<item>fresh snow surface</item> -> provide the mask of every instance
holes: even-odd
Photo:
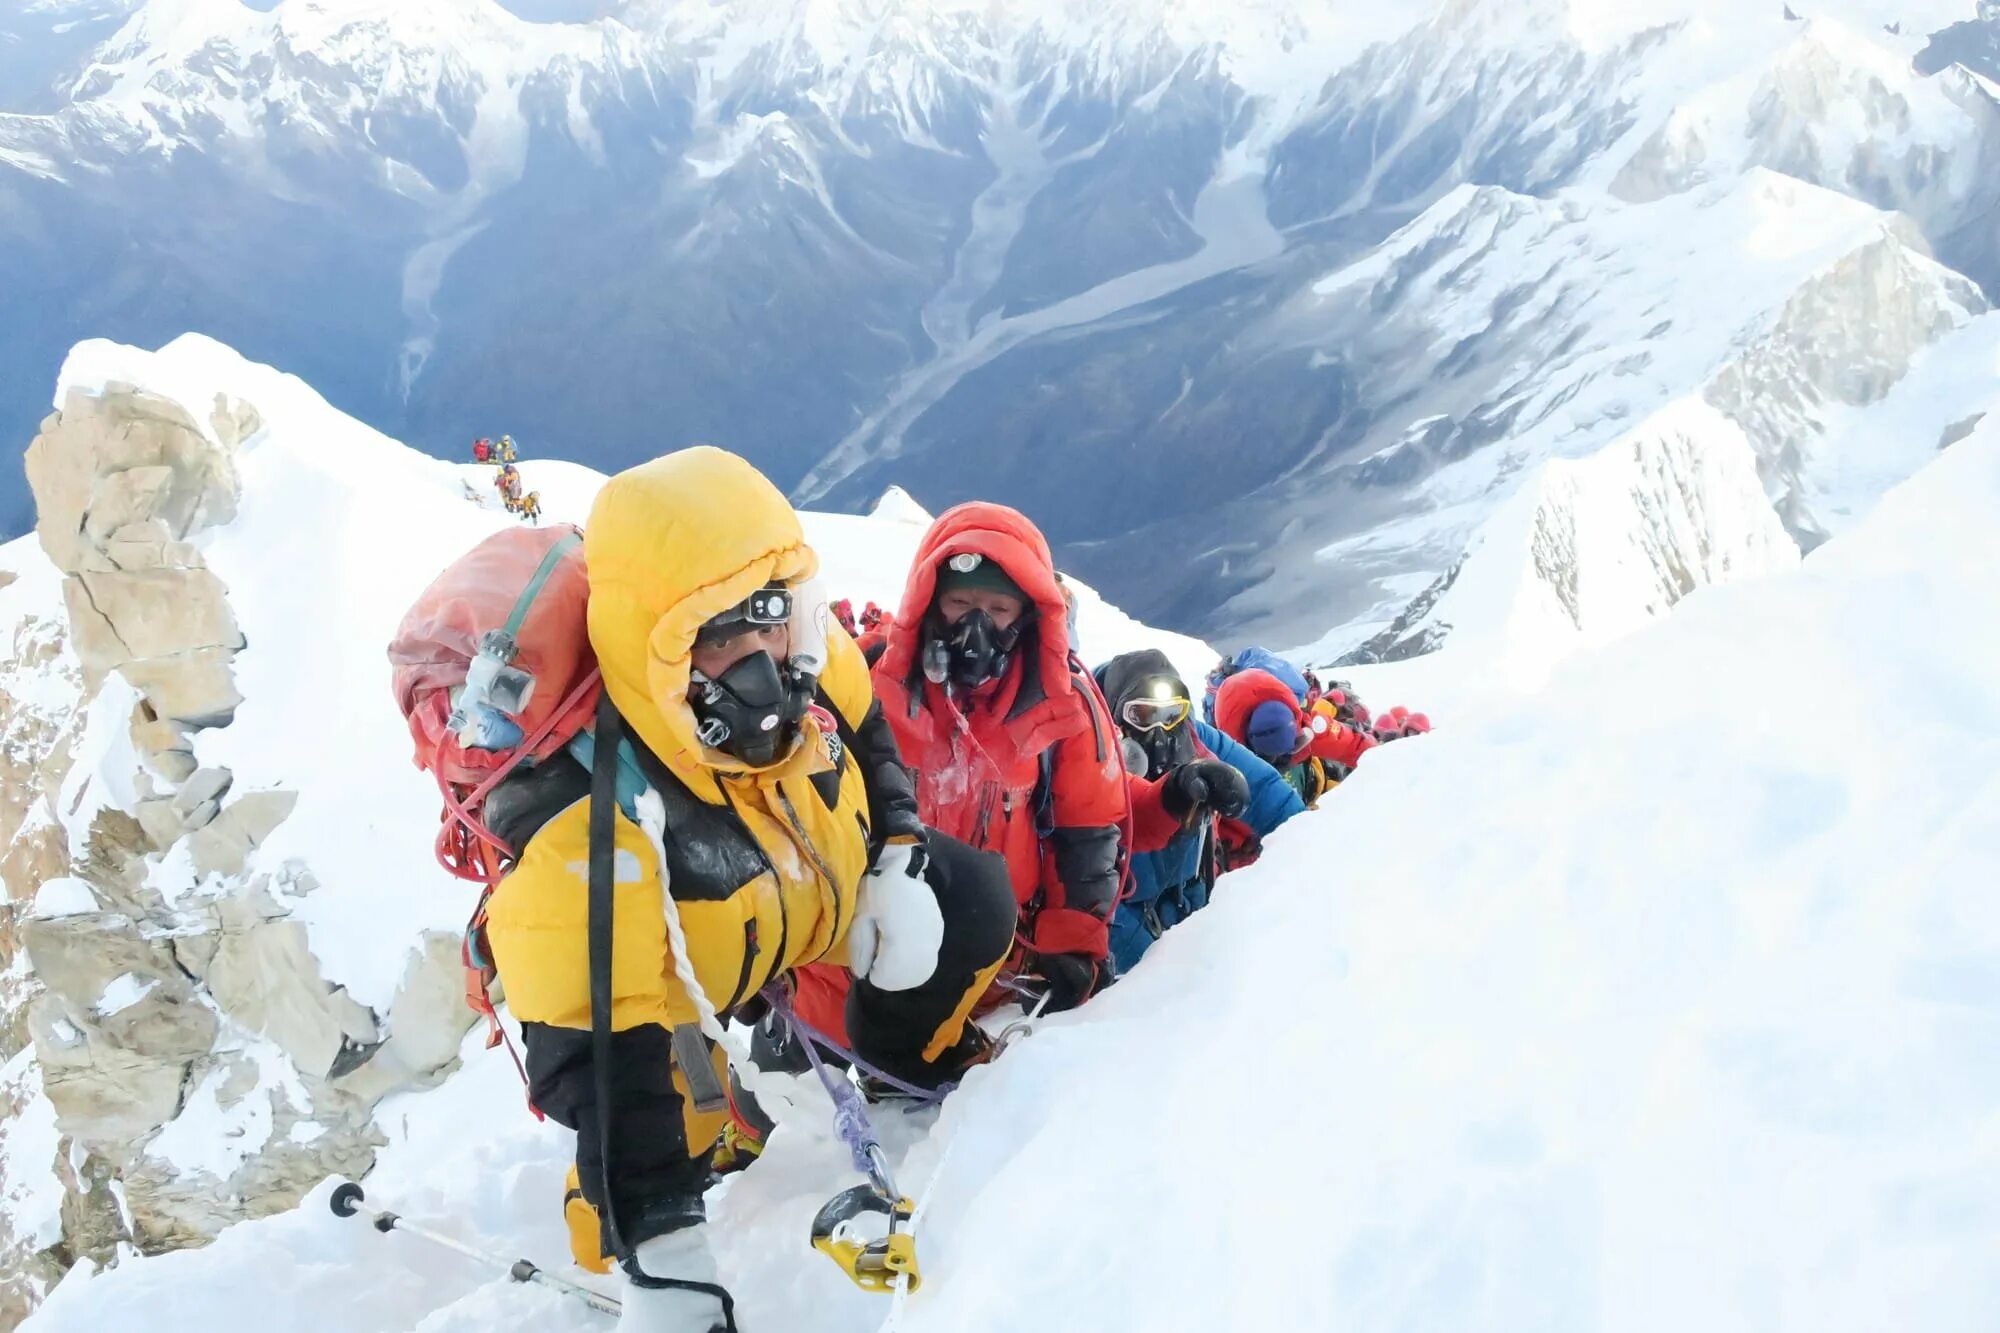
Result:
[[[146,1146],[145,1156],[170,1164],[182,1174],[199,1171],[218,1181],[228,1181],[245,1160],[263,1149],[272,1131],[273,1103],[260,1089],[225,1106],[220,1097],[232,1074],[228,1068],[216,1065],[187,1096],[179,1114]]]
[[[1663,621],[1570,658],[1540,691],[1451,719],[1431,736],[1386,747],[1117,987],[976,1071],[939,1114],[879,1114],[904,1186],[918,1196],[926,1286],[906,1299],[864,1296],[804,1244],[810,1211],[853,1178],[815,1095],[800,1094],[765,1158],[711,1199],[720,1263],[750,1333],[1018,1329],[1220,1329],[1987,1331],[2000,1304],[2000,964],[2000,678],[2000,581],[1991,576],[1992,515],[2000,505],[2000,420],[1988,420],[1792,572],[1698,592]],[[414,1239],[331,1218],[323,1185],[296,1212],[232,1228],[210,1247],[70,1276],[29,1330],[588,1330],[609,1322],[544,1293],[517,1289]],[[565,1133],[527,1117],[508,1061],[468,1040],[466,1067],[438,1090],[386,1104],[380,1121],[392,1141],[367,1183],[374,1202],[493,1250],[559,1266]]]
[[[1808,504],[1832,532],[1842,531],[1871,510],[1873,503],[1892,484],[1918,470],[1950,439],[1963,437],[1970,424],[2000,410],[2000,312],[1989,312],[1965,324],[1919,354],[1905,377],[1882,399],[1861,409],[1834,410],[1827,434],[1810,446],[1807,476],[1814,492]]]
[[[48,918],[91,913],[101,909],[87,882],[72,876],[59,876],[41,882],[33,901],[32,914],[37,917]]]

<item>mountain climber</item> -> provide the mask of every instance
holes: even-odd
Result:
[[[510,435],[503,433],[496,450],[496,456],[502,464],[513,464],[516,460],[517,455],[516,446]]]
[[[866,653],[871,650],[871,645],[879,644],[881,637],[881,627],[888,616],[875,601],[868,601],[863,609],[857,612],[851,599],[843,598],[833,604],[834,615]],[[872,651],[879,654],[879,646]]]
[[[842,598],[830,604],[833,615],[852,638],[860,633],[856,620],[852,600],[848,598]]]
[[[1121,891],[1127,852],[1163,847],[1208,794],[1194,776],[1127,779],[1116,729],[1101,695],[1070,649],[1068,609],[1045,538],[1023,514],[998,504],[973,502],[952,509],[935,521],[920,545],[896,617],[885,622],[874,685],[903,757],[915,772],[919,808],[928,824],[1005,855],[1025,931],[1009,969],[1039,980],[1054,1011],[1079,1005],[1114,976],[1107,929]],[[839,977],[802,977],[799,1009],[820,1024],[839,1018]]]
[[[1425,713],[1411,711],[1399,704],[1373,719],[1373,732],[1382,742],[1428,733],[1431,729],[1431,721]]]
[[[511,511],[520,501],[522,493],[522,479],[518,470],[511,462],[502,466],[495,476],[495,485],[503,500],[503,504]]]
[[[1312,676],[1264,647],[1250,646],[1218,661],[1206,676],[1203,703],[1203,717],[1213,726],[1216,720],[1216,695],[1222,683],[1233,675],[1246,670],[1261,670],[1277,678],[1289,687],[1302,708],[1310,704],[1314,690]]]
[[[1350,681],[1335,680],[1321,687],[1315,679],[1313,683],[1318,696],[1308,707],[1308,714],[1323,714],[1332,721],[1365,734],[1380,742],[1426,733],[1431,729],[1430,718],[1399,704],[1376,715],[1362,702]]]
[[[528,493],[521,498],[518,504],[513,507],[517,516],[532,523],[538,523],[542,514],[538,491]]]
[[[1164,654],[1154,649],[1124,653],[1099,667],[1095,675],[1121,731],[1128,772],[1154,781],[1175,773],[1198,776],[1212,794],[1205,808],[1189,808],[1185,822],[1163,848],[1132,856],[1132,890],[1110,923],[1111,951],[1120,974],[1129,970],[1164,931],[1206,905],[1216,876],[1253,862],[1270,831],[1305,809],[1301,798],[1274,767],[1220,731],[1193,717],[1188,688]]]
[[[493,453],[493,447],[491,441],[484,437],[476,439],[472,447],[472,453],[475,463],[484,464],[492,461]]]
[[[723,1114],[697,1110],[696,1084],[714,1085],[715,1072],[680,1054],[773,979],[811,962],[852,975],[844,1018],[858,1052],[909,1081],[931,1084],[955,1071],[968,1013],[1004,960],[1013,939],[1014,900],[1000,860],[925,828],[858,648],[832,621],[796,514],[770,481],[736,455],[701,446],[617,474],[599,492],[583,536],[589,583],[588,628],[605,691],[590,739],[594,767],[569,751],[511,776],[485,799],[489,827],[520,854],[488,903],[486,934],[510,1007],[522,1025],[532,1101],[575,1133],[579,1188],[628,1277],[620,1328],[632,1333],[702,1333],[735,1327],[732,1300],[717,1283],[701,1199]],[[599,874],[611,912],[608,967],[589,963],[604,945],[585,886]]]
[[[1310,714],[1301,707],[1293,688],[1270,672],[1253,668],[1234,673],[1222,682],[1215,698],[1216,727],[1283,772],[1309,807],[1322,794],[1350,774],[1364,753],[1376,743],[1371,734],[1337,721],[1323,698]]]

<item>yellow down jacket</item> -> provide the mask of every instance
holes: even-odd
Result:
[[[590,589],[589,632],[607,690],[668,809],[666,856],[695,974],[712,1003],[725,1012],[783,970],[820,959],[845,964],[845,937],[869,855],[870,797],[861,756],[851,755],[820,708],[809,712],[794,750],[772,765],[758,769],[700,744],[687,698],[692,643],[702,623],[772,580],[796,584],[818,568],[794,510],[772,484],[743,459],[704,446],[670,454],[612,477],[595,502],[583,535]],[[520,1020],[587,1029],[590,1021],[587,944],[588,798],[571,799],[533,833],[489,903],[488,938],[513,1013]],[[696,1013],[675,975],[665,927],[661,869],[647,835],[621,813],[616,822],[616,919],[613,956],[614,1028],[695,1022]],[[821,693],[853,731],[863,725],[873,701],[868,671],[859,650],[837,624],[830,626]]]

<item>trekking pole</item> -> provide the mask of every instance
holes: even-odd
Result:
[[[617,1316],[623,1311],[620,1301],[546,1272],[527,1259],[510,1260],[476,1249],[448,1236],[411,1223],[389,1211],[377,1211],[363,1206],[364,1195],[361,1186],[352,1182],[345,1182],[336,1188],[330,1199],[331,1210],[338,1217],[366,1216],[378,1232],[406,1232],[490,1267],[501,1269],[515,1282],[538,1284],[561,1295],[576,1299],[602,1313]]]

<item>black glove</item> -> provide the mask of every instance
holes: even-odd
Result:
[[[1180,765],[1169,774],[1161,789],[1161,801],[1168,814],[1182,823],[1187,822],[1197,809],[1204,807],[1226,818],[1237,818],[1248,808],[1250,796],[1247,780],[1233,767],[1217,759],[1199,759]]]
[[[1082,954],[1061,953],[1038,955],[1038,970],[1046,983],[1048,999],[1044,1011],[1053,1013],[1074,1009],[1110,981],[1113,970],[1109,960],[1098,961]]]

